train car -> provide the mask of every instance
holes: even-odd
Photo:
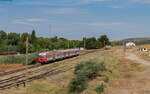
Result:
[[[62,60],[63,59],[72,57],[77,56],[80,54],[80,50],[77,48],[75,49],[70,49],[64,50],[60,50],[48,52],[39,53],[39,56],[38,61],[42,64],[48,63],[58,60]]]

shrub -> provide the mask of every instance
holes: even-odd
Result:
[[[85,64],[85,62],[82,62],[78,64],[75,66],[74,74],[76,74],[80,73],[80,72],[83,68]]]
[[[98,94],[102,94],[100,93],[104,92],[104,90],[106,87],[103,83],[102,84],[96,87],[96,91]]]
[[[108,83],[109,81],[109,77],[107,75],[104,80],[104,82]]]
[[[71,80],[71,83],[70,81],[68,88],[69,86],[69,91],[72,92],[80,92],[84,91],[87,87],[87,84],[88,80],[86,76],[84,74],[80,73],[80,74]]]
[[[99,67],[100,71],[106,71],[107,69],[106,68],[106,64],[105,66],[104,62],[101,62],[99,66],[100,68]]]
[[[85,61],[87,62],[82,62],[76,65],[75,67],[74,74],[76,74],[76,77],[71,80],[71,83],[70,81],[68,88],[69,86],[69,91],[72,92],[81,92],[86,89],[88,84],[87,85],[88,81],[89,80],[99,75],[99,72],[102,71],[106,70],[106,68],[103,62],[102,63],[98,63],[93,61]]]
[[[93,61],[85,61],[87,62],[82,62],[78,64],[77,63],[77,67],[76,65],[75,68],[74,73],[76,74],[80,74],[80,73],[84,74],[90,79],[95,77],[98,76],[100,71],[102,71],[106,70],[106,67],[102,61],[102,63],[98,63]]]
[[[28,64],[34,64],[38,62],[38,53],[34,53],[34,54],[29,55],[28,62]]]

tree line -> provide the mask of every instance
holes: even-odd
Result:
[[[104,47],[106,45],[110,45],[110,43],[108,37],[105,35],[100,36],[97,40],[95,37],[85,38],[82,39],[84,40],[69,40],[65,38],[58,38],[57,36],[50,38],[37,37],[36,35],[36,31],[34,30],[33,29],[31,34],[26,32],[24,33],[18,33],[14,32],[6,33],[5,31],[1,30],[0,31],[0,53],[13,52],[11,51],[16,52],[25,53],[26,49],[26,39],[28,36],[29,40],[29,52],[31,53],[36,52],[40,52],[52,50],[57,49],[65,49],[70,48],[83,47],[87,49],[96,49]]]

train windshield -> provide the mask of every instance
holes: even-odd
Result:
[[[40,58],[45,58],[45,55],[39,55]]]

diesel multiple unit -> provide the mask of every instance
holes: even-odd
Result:
[[[77,48],[74,49],[60,50],[47,52],[39,53],[39,57],[38,60],[41,64],[48,63],[54,61],[63,59],[75,56],[78,56],[80,54],[80,50]]]

